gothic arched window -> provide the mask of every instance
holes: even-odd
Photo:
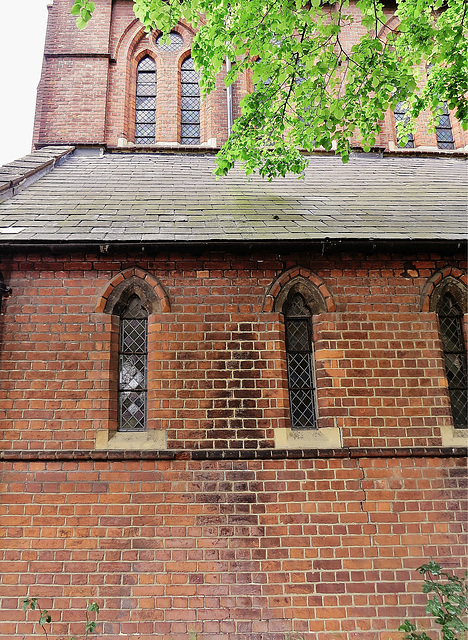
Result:
[[[147,346],[148,314],[139,297],[133,293],[120,314],[119,366],[118,409],[120,431],[144,431],[146,427],[147,373]]]
[[[286,300],[283,309],[285,320],[285,329],[288,379],[291,421],[292,428],[300,429],[311,428],[316,428],[317,424],[315,374],[314,369],[312,331],[312,314],[303,296],[296,292]]]
[[[409,117],[407,113],[407,109],[404,102],[400,101],[396,106],[394,112],[395,123],[401,122],[407,124]],[[411,132],[407,134],[407,139],[406,143],[403,143],[397,127],[397,142],[399,147],[404,148],[415,148],[414,136]]]
[[[447,102],[442,105],[442,114],[438,117],[438,121],[435,129],[436,131],[436,135],[438,148],[445,149],[454,149],[455,147],[452,128]]]
[[[439,319],[440,330],[443,347],[445,366],[454,424],[455,428],[467,428],[468,401],[467,378],[467,355],[464,341],[462,323],[463,312],[451,292],[445,292],[440,298],[437,305],[437,312]]]
[[[155,142],[156,128],[156,66],[154,61],[151,57],[147,56],[140,60],[137,69],[136,92],[135,119],[135,144],[152,144]]]
[[[190,57],[183,61],[181,68],[181,106],[180,110],[181,120],[181,131],[180,140],[181,144],[197,145],[200,144],[200,98],[199,73],[195,71],[192,58]]]

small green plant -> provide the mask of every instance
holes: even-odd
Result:
[[[42,609],[37,598],[28,598],[23,599],[22,606],[23,611],[30,609],[33,611],[38,611],[39,615],[39,623],[45,635],[46,640],[48,640],[49,637],[46,625],[50,625],[52,621],[52,617],[47,609]],[[90,634],[94,634],[96,627],[96,622],[89,619],[89,613],[92,612],[99,613],[99,605],[95,602],[87,602],[85,610],[86,619],[84,635],[84,640],[88,638]],[[71,637],[70,640],[78,640],[74,637]]]
[[[419,573],[425,576],[423,592],[432,595],[427,602],[425,611],[434,617],[435,621],[441,628],[442,640],[461,640],[466,637],[468,627],[465,621],[468,611],[468,570],[461,578],[443,571],[440,565],[432,561],[417,568]],[[406,632],[403,640],[433,640],[425,631],[418,631],[416,625],[406,619],[398,630]]]

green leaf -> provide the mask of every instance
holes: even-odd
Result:
[[[87,25],[87,21],[82,19],[83,18],[77,18],[76,23],[79,30],[83,30],[86,26]]]
[[[81,10],[81,5],[77,3],[73,5],[70,11],[71,14],[74,15],[79,15],[79,14]]]

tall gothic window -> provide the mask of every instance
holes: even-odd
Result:
[[[447,103],[442,104],[443,113],[438,117],[438,123],[436,127],[436,135],[438,148],[445,149],[454,149],[455,147],[452,128]]]
[[[315,379],[313,356],[312,327],[312,314],[303,297],[300,293],[296,293],[286,301],[284,307],[287,363],[291,421],[292,428],[302,429],[309,428],[316,428],[317,422]]]
[[[156,66],[154,60],[147,55],[139,61],[137,69],[136,96],[135,123],[135,144],[152,144],[155,142],[156,126]]]
[[[451,293],[446,292],[439,301],[437,308],[444,354],[445,366],[454,423],[455,428],[467,428],[468,406],[467,373],[467,355],[463,336],[462,321],[463,314],[462,310]]]
[[[146,427],[147,381],[147,339],[148,315],[138,296],[134,294],[129,299],[120,316],[119,376],[119,431],[144,431]]]
[[[181,68],[181,136],[180,140],[181,144],[197,145],[200,144],[200,100],[199,73],[195,71],[192,58],[190,57],[183,61]]]
[[[405,106],[405,103],[400,101],[397,105],[394,111],[394,117],[396,123],[401,121],[405,124],[408,122],[409,118],[407,114],[407,110]],[[415,146],[413,133],[409,133],[408,136],[407,142],[403,144],[397,128],[397,142],[399,147],[404,148],[414,148]]]

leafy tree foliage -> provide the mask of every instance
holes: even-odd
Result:
[[[461,640],[466,637],[468,627],[465,621],[468,611],[468,570],[464,574],[463,578],[444,572],[438,563],[432,561],[418,568],[419,573],[425,576],[423,588],[423,593],[431,594],[427,601],[426,612],[432,616],[436,624],[440,625],[440,629],[442,640]],[[432,640],[424,631],[418,631],[416,625],[406,619],[398,630],[405,632],[404,640]]]
[[[327,150],[335,149],[346,162],[354,140],[358,139],[365,151],[373,147],[386,110],[404,101],[408,109],[409,123],[402,122],[399,139],[404,142],[415,118],[425,109],[431,109],[436,119],[445,101],[465,129],[468,125],[468,50],[466,32],[468,0],[396,0],[396,9],[387,10],[381,0],[359,0],[354,4],[346,0],[134,0],[134,12],[148,30],[158,29],[167,34],[181,18],[197,28],[191,55],[201,72],[201,85],[205,94],[213,90],[216,76],[227,58],[234,63],[226,81],[229,86],[242,72],[252,73],[255,90],[242,101],[242,114],[236,121],[229,139],[218,155],[218,175],[226,174],[236,161],[240,161],[247,173],[257,172],[266,177],[302,172],[308,159],[300,150],[311,151],[319,145]],[[87,0],[76,0],[71,12],[77,15],[78,27],[84,28],[95,6]],[[349,41],[352,22],[360,24],[360,39]],[[390,26],[388,21],[393,14],[399,19]]]

